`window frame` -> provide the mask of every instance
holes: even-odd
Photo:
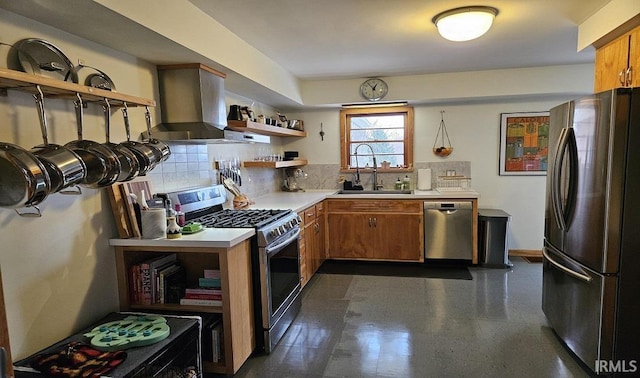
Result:
[[[355,172],[355,168],[350,168],[349,164],[351,156],[350,151],[351,140],[350,137],[350,120],[353,116],[357,117],[371,115],[403,115],[405,120],[404,129],[404,146],[405,166],[400,168],[396,167],[392,167],[385,169],[377,166],[377,171],[388,172],[396,172],[413,171],[414,133],[414,111],[412,106],[391,106],[389,107],[370,107],[342,109],[340,113],[340,168],[341,172]]]

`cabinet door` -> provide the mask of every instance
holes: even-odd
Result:
[[[422,216],[415,214],[375,214],[374,231],[375,247],[374,258],[384,260],[423,261],[423,233]]]
[[[620,79],[621,72],[623,77],[628,66],[629,58],[629,33],[610,42],[596,51],[595,68],[595,78],[594,87],[596,93],[624,86]]]
[[[636,27],[631,33],[630,36],[629,59],[629,65],[631,69],[631,87],[640,87],[640,27]]]
[[[316,262],[315,271],[319,268],[326,259],[325,236],[325,219],[324,203],[322,202],[315,205],[316,212],[316,246]]]
[[[328,214],[328,231],[331,236],[329,240],[329,258],[350,258],[357,259],[373,257],[373,240],[371,236],[371,229],[369,223],[372,215],[350,214]]]

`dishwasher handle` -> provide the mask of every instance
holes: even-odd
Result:
[[[472,202],[468,201],[449,201],[445,202],[425,201],[423,204],[425,210],[438,210],[450,214],[455,212],[458,210],[472,210]]]

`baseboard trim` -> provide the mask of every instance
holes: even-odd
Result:
[[[525,257],[542,257],[542,250],[534,250],[514,249],[510,249],[508,252],[509,257],[510,256]]]

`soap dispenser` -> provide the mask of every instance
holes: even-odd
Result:
[[[402,190],[402,182],[399,177],[398,177],[395,183],[395,189],[398,190]]]
[[[405,175],[405,177],[402,184],[404,190],[410,190],[411,188],[411,179],[407,176],[409,175]]]

